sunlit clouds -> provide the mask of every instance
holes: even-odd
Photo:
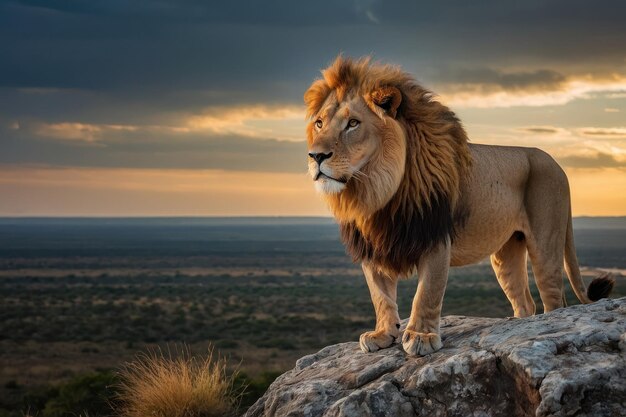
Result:
[[[138,0],[131,2],[0,2],[0,179],[0,215],[327,215],[306,173],[305,111],[302,98],[307,87],[339,53],[352,57],[371,55],[373,60],[400,66],[460,117],[472,143],[535,147],[545,150],[569,173],[576,215],[626,214],[626,73],[626,55],[624,51],[626,2],[608,0],[592,6],[581,0],[530,2],[421,2],[398,0],[392,5],[381,0],[254,3],[161,1]],[[322,17],[319,10],[333,10]]]
[[[626,139],[626,128],[621,127],[611,128],[600,128],[588,127],[579,128],[579,131],[582,135],[590,137],[610,138],[621,139]]]
[[[168,116],[169,125],[140,125],[96,124],[80,122],[42,123],[33,123],[32,130],[37,136],[65,141],[80,141],[91,143],[105,141],[112,136],[116,136],[120,132],[141,132],[149,134],[171,134],[172,136],[188,134],[205,134],[209,137],[216,136],[234,136],[263,139],[271,139],[293,141],[304,141],[304,107],[295,105],[289,106],[268,106],[259,104],[250,106],[214,107],[204,109],[196,114]],[[16,129],[20,127],[19,122],[13,122],[12,128]]]
[[[621,128],[607,129],[590,127],[576,128],[566,128],[546,125],[538,126],[525,126],[513,128],[505,128],[482,126],[478,130],[470,129],[470,131],[480,132],[474,135],[474,142],[498,145],[537,147],[547,152],[552,156],[565,168],[592,168],[596,169],[609,168],[625,168],[621,175],[626,175],[626,139]],[[614,171],[615,175],[620,175],[619,171]],[[571,185],[576,188],[576,183]]]
[[[61,123],[39,123],[34,129],[34,133],[40,136],[61,140],[94,142],[102,138],[106,131],[135,131],[139,128],[135,126],[115,125],[98,125],[83,123],[63,122]]]
[[[210,106],[191,112],[174,112],[163,114],[152,123],[132,124],[70,122],[10,121],[5,124],[5,131],[65,144],[64,158],[47,166],[45,157],[36,165],[0,165],[0,193],[13,197],[0,201],[0,215],[177,215],[325,215],[329,214],[314,192],[310,179],[305,175],[304,112],[302,105],[268,105],[261,103],[252,105]],[[566,170],[570,177],[575,215],[617,215],[626,213],[626,197],[619,190],[626,188],[626,129],[617,118],[626,98],[615,97],[624,86],[620,83],[576,83],[564,80],[542,86],[508,87],[510,91],[477,89],[471,94],[466,90],[460,114],[469,113],[463,120],[473,142],[499,145],[539,147],[552,155]],[[554,114],[566,114],[580,104],[606,115],[603,125],[596,126],[560,121]],[[490,102],[501,93],[513,107],[500,107],[504,101]],[[605,101],[610,99],[616,111],[606,112]],[[523,108],[534,108],[540,111],[524,116]],[[448,96],[444,93],[439,99],[448,104]],[[72,149],[80,149],[76,157],[71,156]],[[476,118],[483,118],[488,122],[476,123]],[[606,99],[608,87],[613,96]]]
[[[201,114],[188,117],[185,122],[188,129],[198,131],[206,131],[215,134],[230,134],[261,138],[272,138],[280,140],[304,141],[304,119],[305,111],[304,107],[299,105],[287,106],[269,106],[260,104],[252,106],[232,107],[216,107],[203,110]]]
[[[443,86],[442,99],[452,106],[475,108],[489,108],[527,106],[539,107],[546,106],[564,105],[574,100],[607,97],[614,97],[618,94],[626,93],[626,77],[616,74],[608,78],[598,79],[591,76],[563,79],[556,73],[549,72],[547,76],[531,82],[517,84],[504,85],[497,83],[465,83],[457,84],[453,83]],[[528,73],[531,75],[540,73]]]
[[[531,135],[531,142],[535,142],[538,146],[552,154],[563,165],[577,167],[585,166],[598,168],[622,166],[626,168],[626,129],[619,128],[607,129],[591,127],[568,129],[551,126],[536,126],[516,129],[519,133]]]

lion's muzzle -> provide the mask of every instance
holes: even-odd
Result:
[[[325,160],[331,158],[333,154],[333,152],[326,153],[320,152],[310,152],[309,151],[308,156],[315,160],[318,164],[319,166]]]

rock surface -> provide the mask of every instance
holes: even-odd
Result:
[[[626,416],[626,298],[615,300],[605,300],[589,305],[579,305],[524,319],[497,319],[451,316],[443,318],[441,326],[444,349],[423,358],[407,357],[399,344],[372,354],[361,353],[357,342],[344,343],[327,347],[316,353],[299,359],[294,369],[280,376],[248,411],[246,417],[289,417],[448,416],[476,417],[493,416]]]

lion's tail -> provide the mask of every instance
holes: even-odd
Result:
[[[581,303],[587,304],[600,299],[608,297],[615,283],[615,279],[608,273],[602,275],[592,280],[587,289],[585,291],[584,283],[582,279],[576,254],[574,243],[572,216],[570,211],[568,222],[564,254],[564,266],[570,283],[574,292]]]

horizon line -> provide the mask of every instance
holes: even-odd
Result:
[[[272,219],[287,218],[314,219],[334,219],[334,216],[308,215],[215,215],[4,215],[0,214],[0,219],[202,219],[206,218],[211,219],[235,219],[258,218]],[[625,218],[626,214],[620,215],[584,215],[572,216],[572,218]]]

